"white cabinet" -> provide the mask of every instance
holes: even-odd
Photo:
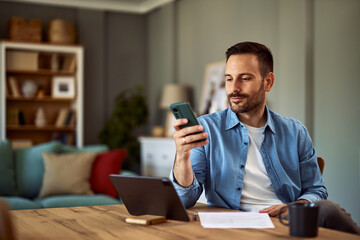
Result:
[[[173,165],[175,159],[176,147],[174,140],[171,138],[166,138],[144,137],[140,137],[139,139],[141,146],[141,173],[143,176],[162,177],[169,177],[169,175]],[[198,201],[202,203],[207,203],[204,192],[203,192]]]
[[[175,158],[176,148],[174,140],[171,138],[166,138],[144,137],[140,137],[141,151],[141,174],[144,176],[165,177],[169,177],[170,172]]]

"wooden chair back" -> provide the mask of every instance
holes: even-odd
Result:
[[[15,240],[11,218],[8,207],[6,203],[2,201],[0,201],[0,239],[3,240]]]
[[[322,175],[324,170],[325,160],[321,157],[317,157],[317,161],[321,172]]]

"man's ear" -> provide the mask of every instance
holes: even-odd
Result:
[[[265,87],[265,91],[268,92],[272,89],[274,83],[275,77],[273,73],[274,72],[269,72],[265,79],[264,78],[265,84],[264,83]]]

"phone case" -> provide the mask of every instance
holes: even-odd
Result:
[[[181,126],[181,128],[186,128],[184,127],[199,125],[199,123],[196,118],[189,103],[187,102],[181,102],[179,103],[174,103],[170,105],[170,108],[176,119],[179,119],[184,118],[188,119],[188,123],[184,125]],[[197,141],[196,142],[206,141],[205,140],[207,139],[202,139]]]
[[[174,103],[170,105],[170,108],[176,119],[180,119],[184,118],[188,119],[189,122],[185,125],[182,125],[181,128],[192,126],[199,125],[199,124],[193,112],[189,103],[187,102],[182,102],[178,103]]]

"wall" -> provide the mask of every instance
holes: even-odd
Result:
[[[360,18],[359,14],[360,6],[360,1],[354,0],[339,1],[333,0],[317,0],[315,3],[314,60],[314,136],[315,146],[319,154],[325,158],[325,167],[324,176],[330,199],[338,203],[351,213],[354,219],[360,224],[360,180],[359,176],[360,160],[360,79]]]
[[[60,18],[74,22],[78,33],[78,43],[84,46],[84,144],[93,144],[98,143],[98,135],[113,110],[115,97],[121,92],[130,88],[137,84],[145,85],[146,81],[146,45],[145,16],[139,15],[101,11],[83,9],[55,7],[49,7],[42,5],[4,2],[0,2],[0,38],[6,38],[6,24],[8,19],[12,16],[20,16],[26,19],[33,18],[38,18],[42,20],[44,32],[44,40],[47,24],[51,19]]]
[[[296,1],[280,0],[224,0],[181,0],[148,15],[148,29],[157,29],[157,34],[153,36],[154,32],[148,32],[149,62],[162,59],[162,51],[175,52],[176,59],[172,61],[173,67],[162,64],[149,63],[149,72],[158,74],[149,76],[149,83],[156,84],[157,92],[149,94],[151,112],[158,112],[158,95],[163,83],[176,82],[192,86],[194,94],[193,107],[198,111],[203,81],[204,71],[206,64],[223,60],[226,49],[233,44],[245,40],[262,42],[272,50],[275,63],[275,84],[269,95],[268,102],[272,109],[284,115],[294,117],[306,125],[312,137],[319,156],[323,156],[326,160],[324,177],[329,193],[329,199],[339,204],[351,213],[356,222],[360,223],[359,193],[360,129],[359,69],[360,61],[360,33],[359,0],[349,0],[340,1],[332,0],[300,0]],[[175,30],[166,32],[161,30],[168,29],[168,20],[175,21]],[[173,33],[176,37],[175,49],[171,49],[169,42]],[[151,124],[157,124],[162,121],[152,115]]]

